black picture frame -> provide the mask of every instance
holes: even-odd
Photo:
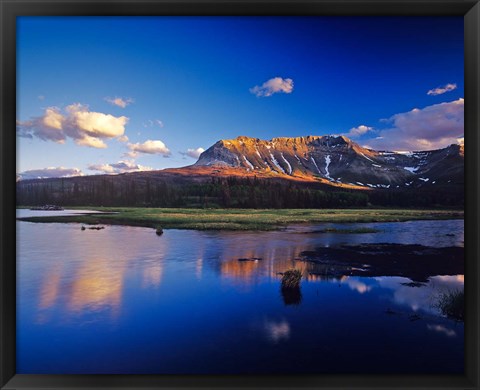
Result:
[[[478,133],[480,129],[480,3],[470,0],[410,0],[398,1],[376,0],[329,0],[262,0],[258,1],[218,0],[144,0],[91,1],[87,0],[0,0],[1,51],[0,140],[0,175],[1,180],[0,245],[1,251],[0,274],[0,389],[113,389],[187,389],[200,388],[233,389],[300,388],[304,389],[323,388],[434,388],[479,389],[479,317],[480,277],[478,264],[480,244],[478,226],[480,164],[479,160],[480,140]],[[16,266],[15,261],[15,218],[16,112],[16,47],[15,43],[16,17],[24,15],[72,16],[182,15],[297,15],[388,15],[405,16],[462,15],[465,22],[465,131],[467,140],[465,158],[465,235],[466,261],[465,281],[466,303],[465,332],[465,372],[462,376],[442,375],[417,375],[413,376],[365,375],[239,376],[117,375],[15,375]]]

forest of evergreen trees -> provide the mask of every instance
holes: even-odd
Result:
[[[213,177],[205,181],[177,183],[159,178],[142,177],[128,176],[93,176],[70,178],[34,180],[17,183],[17,205],[35,205],[54,204],[64,206],[125,206],[148,207],[187,207],[210,208],[220,207],[233,208],[340,208],[377,206],[400,207],[426,207],[445,206],[456,207],[463,206],[463,191],[442,190],[428,191],[423,189],[358,191],[315,186],[286,181],[279,181],[232,177],[228,178]]]

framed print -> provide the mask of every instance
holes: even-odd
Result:
[[[1,226],[1,360],[0,383],[1,389],[70,388],[478,388],[478,312],[479,54],[479,6],[477,1],[371,2],[356,1],[166,2],[0,1],[2,37]]]

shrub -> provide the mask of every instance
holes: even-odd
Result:
[[[446,292],[440,294],[437,302],[435,305],[441,312],[444,315],[455,320],[464,321],[464,290],[454,290]]]
[[[281,284],[282,282],[282,289],[299,289],[301,280],[302,276],[302,272],[299,270],[295,269],[291,269],[286,271],[283,273]]]

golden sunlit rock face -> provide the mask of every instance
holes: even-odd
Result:
[[[226,177],[231,176],[270,178],[319,183],[335,187],[361,190],[384,189],[404,187],[409,189],[413,182],[417,186],[427,185],[443,177],[444,168],[449,167],[449,179],[460,180],[463,176],[463,145],[453,145],[439,150],[407,153],[378,151],[363,147],[344,136],[324,136],[280,137],[269,140],[240,136],[229,140],[220,140],[200,155],[199,159],[193,166],[175,169],[165,170],[170,173],[182,175],[200,176],[205,175]]]
[[[218,168],[233,167],[240,167],[247,172],[269,176],[284,176],[299,180],[324,182],[336,186],[351,186],[351,184],[344,183],[331,177],[329,167],[336,160],[341,160],[341,154],[362,152],[368,155],[374,153],[355,144],[345,137],[317,136],[295,137],[279,137],[268,141],[242,136],[229,140],[221,140],[201,155],[195,166],[214,166]],[[361,187],[354,184],[353,187]],[[346,158],[344,163],[348,163]]]

